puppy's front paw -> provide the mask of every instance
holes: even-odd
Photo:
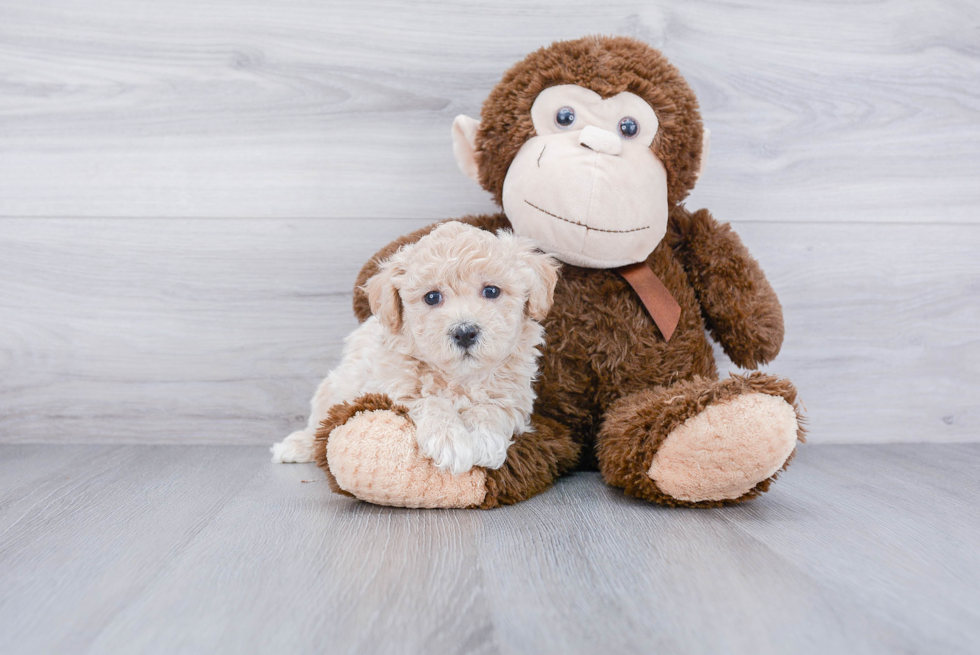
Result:
[[[512,438],[506,437],[487,429],[477,428],[470,431],[474,454],[474,465],[492,469],[498,469],[502,467],[506,459],[508,447],[513,443]]]
[[[274,444],[270,449],[272,456],[272,461],[276,463],[305,463],[314,461],[315,435],[304,431],[296,431],[288,436],[281,442]]]
[[[416,428],[416,435],[419,448],[422,454],[432,460],[436,467],[442,470],[447,470],[454,475],[459,475],[468,471],[473,467],[476,459],[469,434],[463,425],[457,421],[449,421],[427,420],[418,424]]]

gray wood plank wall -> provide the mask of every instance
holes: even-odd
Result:
[[[456,171],[448,128],[457,112],[477,116],[483,98],[509,64],[552,40],[597,33],[634,35],[665,51],[696,89],[713,139],[708,167],[689,203],[732,223],[768,272],[785,306],[788,331],[784,352],[768,369],[793,378],[809,411],[812,442],[975,441],[980,436],[980,10],[971,2],[768,3],[764,2],[360,2],[137,0],[51,1],[6,0],[0,7],[0,441],[267,443],[302,423],[311,389],[337,359],[341,339],[354,325],[349,306],[352,280],[362,261],[390,239],[433,219],[494,210],[488,196]]]

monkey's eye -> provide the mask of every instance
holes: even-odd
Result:
[[[575,111],[570,107],[566,106],[561,108],[556,112],[555,119],[556,123],[561,127],[569,127],[575,121]]]
[[[632,138],[636,136],[639,130],[639,124],[631,117],[628,116],[621,119],[619,123],[619,132],[626,138]]]
[[[500,294],[500,290],[497,286],[488,285],[483,288],[482,292],[482,296],[487,299],[493,299],[497,298]]]
[[[427,305],[434,306],[439,304],[442,300],[442,294],[438,291],[429,291],[424,297],[424,301]]]

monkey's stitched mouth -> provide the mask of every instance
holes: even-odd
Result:
[[[585,224],[559,216],[537,206],[525,199],[524,202],[533,208],[545,214],[557,219],[574,225],[583,227],[587,230],[608,233],[628,233],[650,229],[650,226],[646,226],[624,230],[614,230],[591,227]]]

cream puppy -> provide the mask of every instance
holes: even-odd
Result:
[[[369,393],[382,393],[409,409],[420,451],[440,468],[460,475],[475,466],[498,468],[503,465],[513,435],[527,431],[535,395],[531,386],[537,372],[538,347],[543,343],[542,321],[551,307],[558,271],[557,261],[537,251],[532,241],[501,231],[496,235],[459,222],[446,222],[415,243],[396,252],[365,285],[373,316],[346,338],[342,361],[320,385],[312,401],[312,411],[308,426],[271,447],[274,462],[313,462],[315,431],[332,406]]]

